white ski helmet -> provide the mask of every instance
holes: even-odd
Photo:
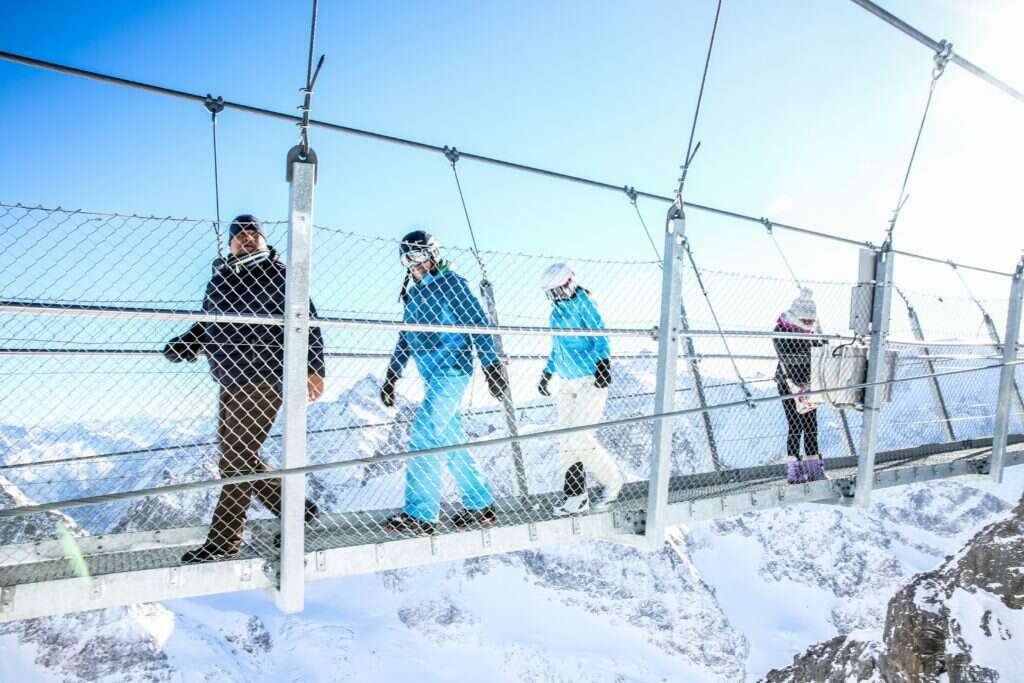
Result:
[[[577,288],[575,274],[571,266],[565,263],[554,263],[544,270],[541,276],[541,286],[549,300],[553,301],[569,299],[575,295]]]

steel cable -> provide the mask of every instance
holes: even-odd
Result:
[[[740,400],[704,407],[681,409],[655,414],[618,418],[594,424],[587,424],[465,443],[428,448],[415,451],[387,453],[341,461],[335,461],[229,477],[153,487],[64,500],[41,504],[0,509],[0,518],[11,517],[135,498],[274,479],[289,475],[306,475],[347,467],[405,460],[414,457],[439,454],[468,449],[477,449],[523,441],[554,437],[598,429],[719,411],[757,404],[778,402],[789,399],[786,395],[777,395]],[[823,394],[829,391],[858,389],[954,375],[1020,365],[1023,361],[1015,361],[978,368],[960,369],[874,382],[868,382],[805,392],[807,396]]]

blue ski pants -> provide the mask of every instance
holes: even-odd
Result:
[[[464,508],[471,510],[481,509],[493,504],[494,499],[482,471],[467,450],[414,457],[407,462],[405,477],[405,512],[420,520],[437,522],[442,496],[443,475],[442,466],[446,463],[460,492]],[[409,449],[413,451],[467,442],[468,438],[462,427],[460,409],[463,397],[470,383],[471,375],[456,371],[441,372],[431,375],[425,382],[425,396],[410,431]]]

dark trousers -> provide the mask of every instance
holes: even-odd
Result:
[[[782,402],[788,426],[787,445],[787,455],[800,460],[800,448],[801,438],[803,439],[804,451],[807,455],[819,455],[817,435],[818,431],[817,410],[802,414],[797,412],[795,399],[784,399]],[[776,379],[780,396],[792,396],[791,392],[785,381]]]
[[[222,478],[264,472],[269,468],[260,456],[260,450],[269,433],[283,401],[276,383],[260,383],[220,388],[218,419],[218,436],[220,448],[219,471]],[[223,486],[213,514],[207,542],[231,551],[237,550],[241,544],[248,507],[254,494],[274,516],[280,516],[281,504],[281,482],[279,478]],[[315,504],[306,500],[306,521],[310,521],[318,514]]]

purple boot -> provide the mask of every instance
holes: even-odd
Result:
[[[806,477],[806,481],[818,481],[828,479],[825,469],[824,461],[819,456],[808,456],[802,463]]]
[[[801,461],[792,459],[788,462],[787,473],[787,482],[790,484],[800,484],[806,482],[807,480],[806,472]]]

